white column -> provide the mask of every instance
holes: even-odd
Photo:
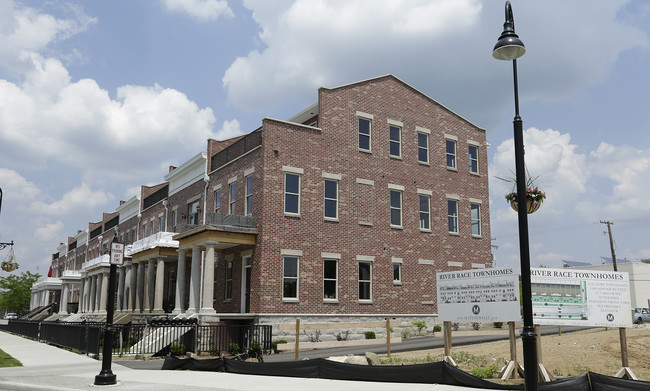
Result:
[[[96,308],[97,308],[96,304],[97,282],[97,277],[98,276],[94,275],[89,277],[90,279],[90,287],[91,285],[90,294],[88,300],[88,312],[91,313],[95,312]]]
[[[155,275],[154,300],[153,312],[164,312],[163,305],[163,298],[164,278],[164,274],[165,270],[164,265],[164,258],[161,256],[157,258],[157,263]]]
[[[81,313],[82,312],[83,302],[83,297],[85,289],[84,284],[85,279],[83,278],[80,279],[79,291],[78,306],[77,313]]]
[[[146,299],[144,308],[146,312],[151,312],[153,306],[155,282],[154,281],[154,275],[155,265],[153,259],[149,259],[147,266],[147,271],[146,276],[147,280],[146,285],[146,290],[145,297]]]
[[[69,293],[69,284],[63,282],[62,287],[62,291],[59,309],[59,314],[63,315],[67,315],[67,305]]]
[[[109,273],[107,272],[102,272],[101,275],[101,292],[100,297],[99,312],[104,313],[106,313],[107,303],[108,298],[109,278]]]
[[[132,286],[132,264],[128,263],[125,267],[126,272],[125,273],[124,295],[123,298],[123,311],[132,311],[132,299],[133,295]]]
[[[197,246],[192,248],[192,260],[190,274],[191,272],[190,286],[190,290],[189,305],[187,311],[189,313],[197,313],[200,303],[200,293],[201,263],[201,248]]]
[[[203,301],[201,309],[201,313],[216,313],[213,302],[214,290],[214,276],[215,254],[215,245],[209,243],[206,247],[206,251],[204,272],[203,281]]]
[[[177,272],[175,301],[175,307],[173,312],[177,314],[183,312],[184,303],[185,295],[185,280],[186,258],[186,249],[179,249],[178,252]]]
[[[120,312],[124,310],[124,298],[125,276],[125,267],[120,267],[117,269],[118,275],[118,282],[117,299],[117,303],[116,310]]]
[[[136,291],[136,295],[135,312],[139,313],[143,312],[144,296],[144,269],[145,265],[143,260],[137,263],[137,272]]]

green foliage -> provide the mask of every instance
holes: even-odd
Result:
[[[252,342],[249,347],[248,350],[248,354],[249,356],[254,358],[261,357],[263,353],[261,343],[257,342]]]
[[[503,326],[503,322],[493,322],[493,326],[496,328],[502,328]]]
[[[487,367],[480,367],[473,369],[471,373],[473,375],[482,379],[492,379],[496,378],[499,371],[499,368],[497,364],[493,364]]]
[[[409,326],[404,326],[406,327],[402,327],[401,331],[401,335],[403,339],[405,339],[409,337],[411,332],[411,327]]]
[[[365,334],[365,339],[376,339],[376,335],[375,332],[371,331],[366,331]]]
[[[170,354],[173,356],[177,356],[184,355],[186,354],[186,350],[184,344],[178,343],[180,344],[172,344],[170,347]]]
[[[276,341],[272,341],[271,345],[272,349],[276,354],[279,353],[278,346],[276,345],[281,344],[287,343],[287,341],[285,340],[274,340]]]
[[[427,363],[436,362],[442,360],[442,356],[438,356],[434,357],[429,354],[428,353],[426,358],[405,358],[397,357],[385,358],[381,358],[380,361],[382,365],[407,365]]]
[[[427,328],[426,322],[424,321],[415,321],[411,323],[418,329],[418,334],[421,334],[422,330]]]
[[[439,332],[442,331],[442,327],[440,325],[436,325],[433,327],[433,331],[435,332]]]
[[[231,342],[233,343],[228,344],[226,349],[227,351],[230,355],[234,355],[240,353],[241,351],[240,345],[237,343]]]
[[[29,308],[31,293],[31,286],[42,276],[28,271],[20,273],[20,276],[12,274],[4,277],[0,277],[0,310],[4,310],[8,312],[15,312],[17,313],[26,312]]]
[[[21,362],[15,359],[5,352],[1,350],[0,351],[0,368],[13,367],[22,366]]]

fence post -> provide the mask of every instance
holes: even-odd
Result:
[[[299,361],[299,348],[300,328],[300,319],[298,318],[296,319],[295,334],[296,334],[295,341],[295,361]]]
[[[391,358],[391,349],[390,351],[391,344],[391,340],[390,321],[390,317],[387,317],[386,320],[386,325],[387,345],[387,357],[390,358]]]

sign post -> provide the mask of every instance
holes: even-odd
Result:
[[[113,318],[115,294],[115,289],[116,269],[118,265],[123,265],[124,249],[124,244],[117,241],[117,232],[111,243],[110,260],[110,268],[108,294],[107,307],[107,315],[104,336],[104,341],[102,357],[102,368],[99,374],[95,376],[95,380],[94,385],[113,385],[117,384],[116,375],[111,371],[113,343]]]

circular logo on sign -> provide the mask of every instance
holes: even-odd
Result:
[[[606,317],[609,322],[613,322],[614,320],[614,315],[610,313],[609,315],[608,313]]]
[[[480,312],[480,307],[478,305],[474,305],[472,308],[472,310],[473,314],[478,315]]]

